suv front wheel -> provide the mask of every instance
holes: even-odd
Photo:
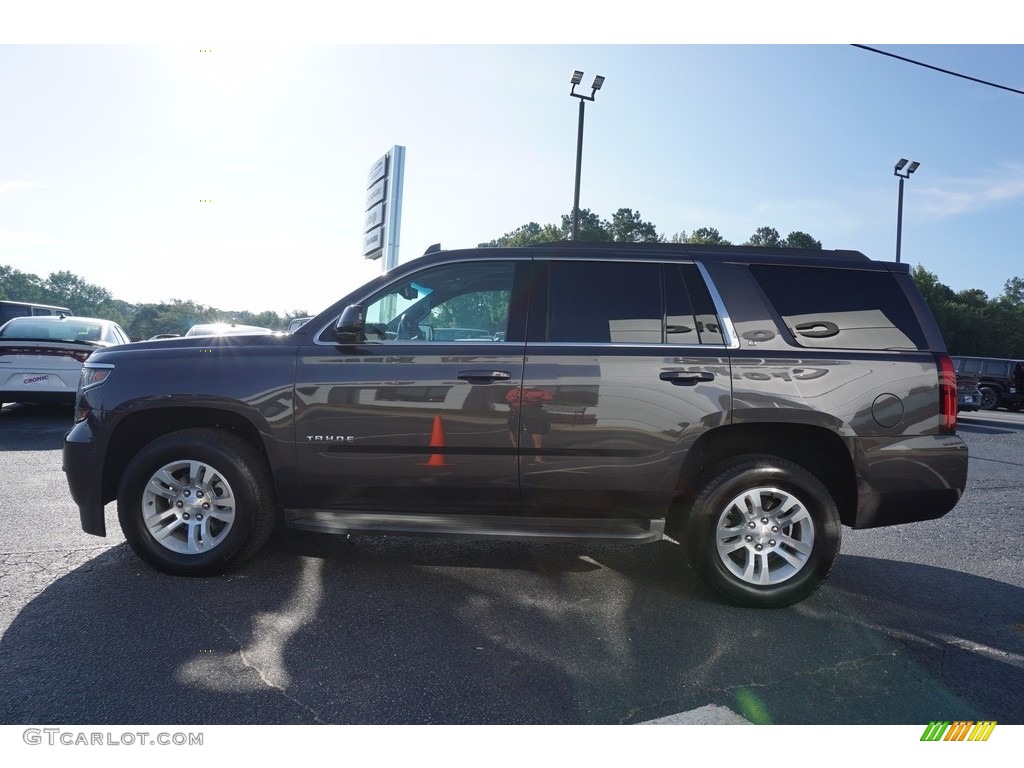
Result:
[[[161,571],[175,575],[196,576],[218,573],[255,553],[265,543],[273,528],[276,500],[263,456],[249,443],[235,435],[216,429],[193,429],[164,435],[145,446],[127,466],[118,493],[118,513],[120,525],[129,544],[141,558]]]
[[[815,591],[827,577],[839,551],[841,532],[836,502],[822,483],[807,470],[791,461],[767,455],[747,455],[728,460],[713,468],[695,496],[686,534],[689,557],[713,588],[737,604],[755,607],[782,607],[800,601]]]

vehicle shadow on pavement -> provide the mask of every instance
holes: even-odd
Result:
[[[277,539],[255,560],[227,576],[207,579],[176,578],[157,573],[136,559],[125,544],[104,552],[48,586],[13,618],[0,643],[0,722],[8,724],[482,724],[635,723],[718,703],[757,723],[925,723],[937,719],[992,719],[1022,722],[1022,705],[1009,694],[1021,675],[1020,590],[952,571],[858,557],[840,559],[833,581],[811,598],[792,608],[767,611],[732,608],[708,593],[680,563],[677,546],[667,542],[643,547],[548,545],[391,537],[356,539],[289,534]],[[946,667],[959,665],[971,681],[969,689]]]

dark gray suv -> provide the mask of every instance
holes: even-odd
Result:
[[[856,252],[672,245],[561,243],[529,248],[432,251],[368,283],[291,334],[172,339],[97,352],[83,372],[74,427],[65,440],[64,467],[86,531],[105,536],[104,504],[116,499],[121,528],[136,553],[160,570],[189,576],[219,572],[259,550],[277,523],[300,530],[638,543],[674,538],[714,588],[736,603],[779,607],[805,598],[824,581],[839,551],[841,525],[863,528],[935,519],[953,509],[965,488],[968,451],[956,432],[956,376],[932,316],[903,264],[875,262]]]

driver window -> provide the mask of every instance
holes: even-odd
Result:
[[[404,343],[428,341],[477,343],[505,340],[514,273],[514,263],[484,261],[437,266],[420,272],[388,287],[365,305],[365,334],[367,340]]]

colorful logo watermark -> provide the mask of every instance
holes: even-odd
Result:
[[[920,740],[925,741],[987,741],[997,724],[997,721],[932,721],[927,726]]]

